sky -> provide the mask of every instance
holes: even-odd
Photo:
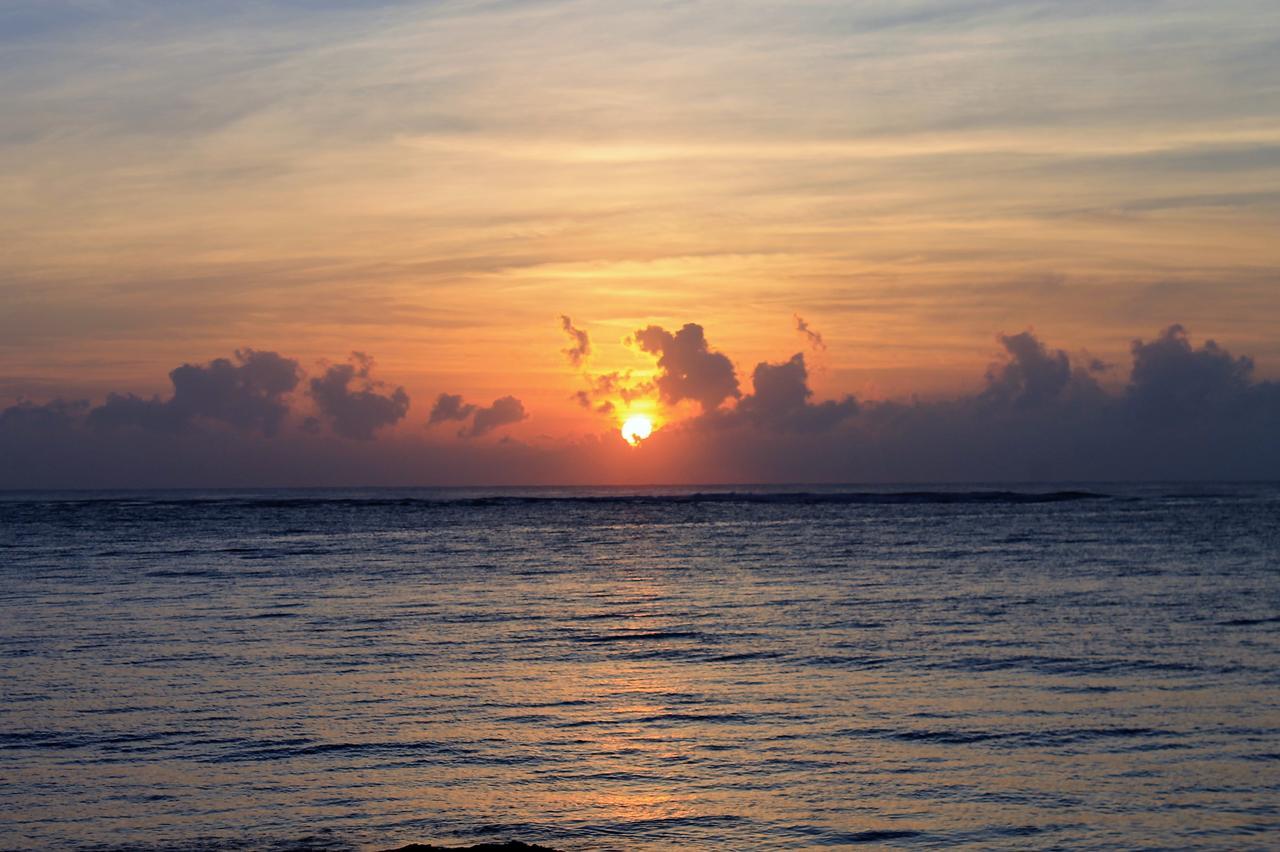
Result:
[[[877,0],[762,2],[247,0],[7,0],[0,12],[0,487],[881,481],[1280,478],[1280,6],[1272,2]],[[638,448],[621,441],[619,425],[638,412],[658,427]]]

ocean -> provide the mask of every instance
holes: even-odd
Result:
[[[567,850],[796,849],[855,846],[988,848],[1263,849],[1280,844],[1280,485],[1049,484],[1013,486],[147,492],[0,494],[0,849],[388,849],[414,841],[462,845],[509,838]]]

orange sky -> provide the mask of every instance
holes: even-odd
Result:
[[[107,2],[88,7],[27,3],[0,27],[7,69],[0,87],[7,118],[0,148],[0,394],[7,400],[168,393],[168,370],[251,347],[297,357],[311,375],[356,349],[377,359],[376,376],[410,393],[411,416],[394,428],[416,436],[437,393],[458,393],[479,404],[514,393],[531,415],[507,432],[523,439],[588,434],[611,425],[571,400],[583,379],[563,355],[562,313],[592,336],[591,371],[654,370],[654,359],[622,343],[640,327],[698,322],[746,383],[753,365],[806,351],[817,398],[937,397],[973,391],[1001,350],[996,335],[1031,329],[1051,345],[1120,365],[1109,381],[1123,381],[1129,343],[1177,321],[1256,359],[1260,376],[1280,375],[1280,119],[1269,40],[1280,20],[1273,2],[1139,3],[1119,7],[959,2],[689,3],[656,8],[620,2],[334,3],[306,12],[288,3],[199,5]],[[792,318],[799,313],[825,336],[826,351],[809,351]]]

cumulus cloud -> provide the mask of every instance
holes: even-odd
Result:
[[[1236,358],[1212,340],[1207,340],[1198,350],[1193,347],[1183,326],[1176,324],[1166,329],[1154,340],[1148,343],[1137,340],[1132,343],[1133,367],[1127,395],[1138,414],[1146,419],[1167,421],[1172,418],[1200,417],[1216,409],[1235,407],[1251,391],[1253,360],[1244,356]]]
[[[942,478],[1067,479],[1255,478],[1265,471],[1280,473],[1280,443],[1271,438],[1280,427],[1280,384],[1251,381],[1252,360],[1234,357],[1211,340],[1196,349],[1183,328],[1176,325],[1163,330],[1152,342],[1134,341],[1130,382],[1118,393],[1107,393],[1091,375],[1107,367],[1092,359],[1077,368],[1062,350],[1050,350],[1029,332],[1001,338],[1009,355],[1006,363],[987,372],[987,387],[974,397],[908,405],[882,404],[868,409],[871,436],[889,459],[917,452],[923,470],[941,471]]]
[[[562,328],[571,341],[571,345],[562,351],[573,366],[580,367],[585,363],[591,352],[591,346],[588,333],[584,330],[579,329],[574,326],[570,317],[562,314],[561,319]]]
[[[441,393],[433,406],[429,416],[428,427],[451,421],[464,421],[476,411],[476,405],[465,403],[462,396],[455,394]]]
[[[267,436],[274,435],[291,410],[284,398],[297,387],[301,375],[297,362],[273,352],[245,349],[234,352],[234,360],[218,358],[205,365],[184,364],[169,373],[174,394],[167,400],[141,398],[132,394],[109,394],[105,403],[88,414],[89,424],[94,428],[107,431],[132,427],[149,431],[178,432],[201,420],[215,421],[246,431],[258,431]]]
[[[1097,385],[1090,373],[1099,371],[1103,366],[1092,360],[1085,369],[1073,369],[1068,354],[1060,348],[1051,352],[1032,332],[1025,331],[1014,335],[1002,335],[998,338],[1009,356],[1003,364],[991,366],[986,375],[987,385],[980,398],[987,402],[1024,408],[1036,408],[1058,399],[1065,393],[1084,394],[1097,392]]]
[[[811,327],[809,323],[797,314],[794,317],[796,331],[803,336],[814,351],[823,351],[827,348],[824,340],[822,334]]]
[[[500,427],[522,421],[528,417],[521,400],[509,395],[494,401],[490,406],[476,409],[471,427],[464,433],[469,437],[480,437],[487,434]]]
[[[859,410],[858,402],[850,395],[838,401],[826,401],[815,404],[810,402],[813,392],[808,385],[808,372],[803,354],[798,353],[786,362],[773,364],[763,362],[757,365],[753,373],[754,393],[742,398],[734,413],[749,423],[777,431],[810,432],[826,431],[857,414]]]
[[[804,356],[756,365],[750,393],[691,418],[669,421],[637,452],[612,435],[535,442],[466,440],[446,446],[403,435],[387,435],[376,441],[344,441],[318,422],[282,444],[267,437],[266,419],[179,378],[184,403],[122,396],[95,409],[82,402],[21,402],[0,412],[0,487],[76,487],[397,484],[527,484],[557,482],[917,482],[1280,479],[1280,383],[1255,379],[1253,362],[1212,341],[1198,343],[1179,325],[1132,344],[1128,383],[1103,389],[1092,357],[1074,358],[1025,331],[1000,337],[1005,353],[976,392],[942,400],[856,401],[851,397],[815,403]],[[481,408],[447,393],[443,409],[465,438],[478,438],[527,417],[523,403],[509,395]],[[360,398],[368,364],[358,359],[332,380],[344,405]],[[290,383],[282,373],[276,383],[258,377],[244,382],[268,398]],[[159,428],[109,428],[102,423],[107,414],[135,427],[158,417]],[[245,428],[187,428],[200,420]],[[395,405],[395,393],[372,394]],[[223,368],[196,368],[221,376]]]
[[[513,396],[508,395],[495,400],[490,406],[484,407],[465,402],[460,394],[441,393],[438,397],[430,415],[428,427],[447,422],[464,422],[470,419],[472,423],[458,431],[458,436],[468,438],[481,437],[501,427],[522,421],[529,417],[522,402]]]
[[[1130,384],[1110,393],[1099,384],[1095,374],[1111,368],[1088,355],[1076,362],[1064,351],[1046,345],[1030,331],[1000,336],[1006,357],[987,371],[985,386],[973,394],[938,400],[812,403],[802,357],[758,366],[753,376],[754,391],[729,410],[719,410],[667,428],[645,445],[650,453],[681,442],[683,457],[702,468],[683,471],[691,481],[740,476],[742,481],[840,481],[844,482],[1033,481],[1144,479],[1219,479],[1277,477],[1280,469],[1280,383],[1252,380],[1252,360],[1235,356],[1212,341],[1195,347],[1183,328],[1174,325],[1148,342],[1135,342]]]
[[[360,440],[371,440],[379,429],[392,425],[402,419],[408,411],[410,399],[402,386],[388,393],[378,392],[387,385],[371,378],[374,361],[362,352],[353,352],[348,363],[329,366],[323,376],[311,380],[309,392],[323,418],[327,420],[335,433],[343,437]]]
[[[663,401],[673,405],[688,399],[698,402],[704,411],[714,411],[726,400],[740,398],[741,394],[733,364],[727,356],[710,350],[701,325],[689,323],[673,334],[658,326],[649,326],[636,332],[632,340],[643,351],[658,356],[658,366],[661,371],[654,383]]]

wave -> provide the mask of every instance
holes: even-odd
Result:
[[[269,509],[338,507],[471,508],[552,505],[628,505],[643,506],[721,504],[808,505],[1033,504],[1110,499],[1112,494],[1079,490],[1024,491],[1002,490],[920,490],[916,491],[717,491],[696,492],[591,494],[556,493],[544,494],[489,494],[477,496],[393,496],[383,495],[353,496],[313,495],[266,496],[225,496],[212,494],[190,497],[121,498],[104,496],[84,499],[31,501],[64,505],[112,504],[133,507],[176,508],[192,506]]]
[[[964,746],[982,743],[1004,748],[1058,748],[1104,740],[1131,740],[1131,750],[1136,750],[1137,744],[1157,740],[1169,745],[1187,737],[1183,732],[1155,728],[1118,726],[1114,727],[1080,727],[1040,730],[936,729],[921,728],[901,729],[874,727],[845,729],[842,734],[848,736],[874,737],[914,743]]]

